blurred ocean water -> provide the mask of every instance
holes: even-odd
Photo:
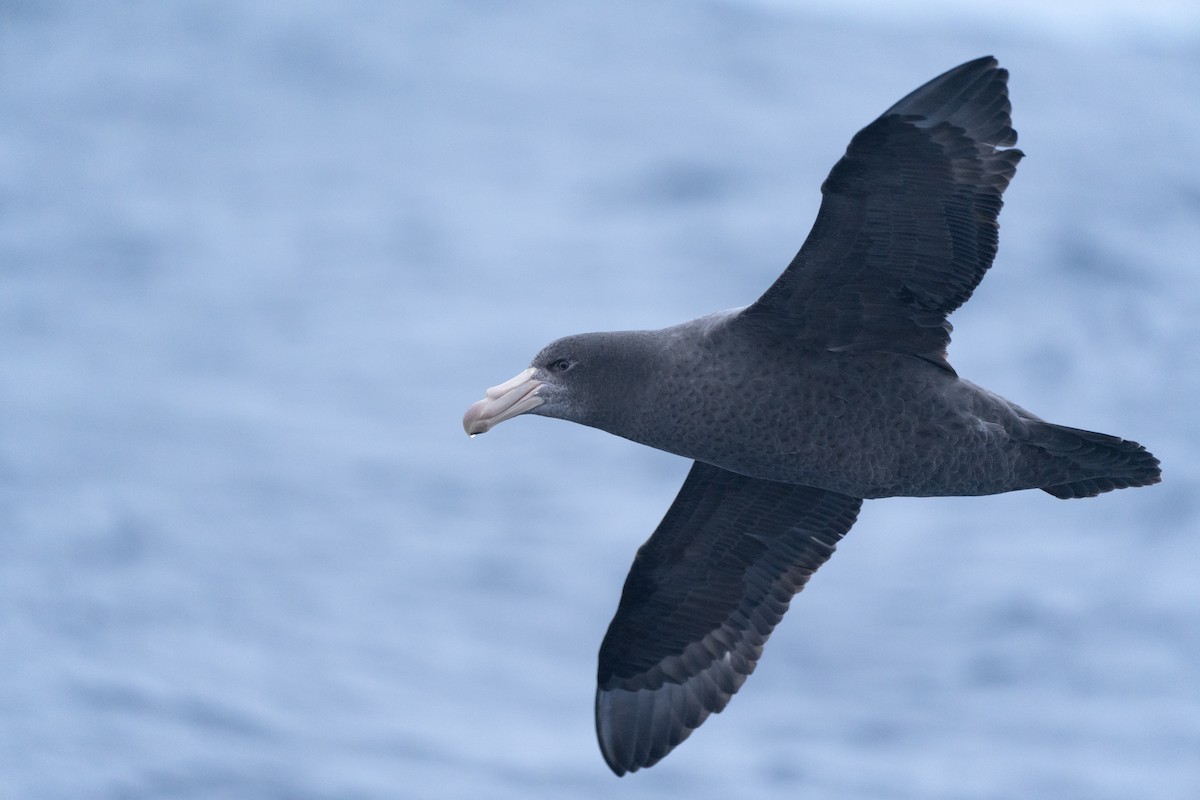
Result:
[[[628,796],[875,798],[1191,798],[1200,796],[1200,433],[1196,344],[1200,339],[1200,24],[1187,3],[1049,17],[1019,5],[1004,19],[931,3],[908,15],[777,2],[561,4],[232,2],[99,4],[0,2],[0,798],[374,798]],[[469,442],[458,420],[485,387],[517,373],[544,342],[571,331],[661,326],[753,300],[790,260],[816,214],[820,183],[854,132],[902,95],[947,67],[992,51],[1007,68],[1023,160],[1003,211],[1000,257],[974,298],[956,314],[951,359],[962,374],[1055,421],[1138,439],[1164,460],[1163,485],[1069,504],[1032,491],[996,497],[874,501],[777,630],[758,672],[729,707],[655,769],[616,781],[598,757],[590,720],[596,652],[633,554],[674,497],[687,463],[577,426],[525,418]]]

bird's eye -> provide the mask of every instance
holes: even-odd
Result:
[[[564,358],[555,361],[550,364],[551,371],[556,372],[565,372],[572,366],[572,362]]]

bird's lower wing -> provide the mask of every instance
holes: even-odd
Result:
[[[753,479],[697,461],[659,527],[640,549],[626,581],[618,609],[600,648],[595,723],[605,761],[618,775],[657,763],[712,713],[721,711],[753,670],[769,635],[814,571],[831,556],[837,543],[855,522],[862,500],[822,489]]]

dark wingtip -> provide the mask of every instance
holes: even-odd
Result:
[[[606,764],[616,777],[622,777],[629,772],[637,771],[638,767],[634,766],[627,770],[624,766],[612,759],[607,751],[601,746],[601,752]]]
[[[609,769],[618,777],[623,777],[626,773],[634,772],[646,765],[636,762],[630,753],[621,754],[616,751],[616,744],[605,731],[603,727],[603,716],[601,712],[601,702],[603,689],[598,687],[595,694],[594,709],[595,728],[597,741],[602,756]]]
[[[1017,142],[1017,134],[1011,122],[1011,106],[1007,90],[1008,70],[1000,67],[996,59],[990,55],[966,62],[941,74],[909,93],[887,110],[883,116],[896,115],[921,117],[925,119],[924,125],[933,125],[943,121],[962,129],[975,140],[997,147],[1010,147]]]
[[[618,777],[653,766],[689,737],[710,713],[718,713],[728,701],[732,693],[721,697],[714,708],[702,708],[693,701],[690,709],[681,707],[679,699],[692,693],[691,683],[704,674],[691,678],[683,684],[668,680],[662,682],[656,690],[634,689],[617,685],[599,686],[595,696],[595,718],[597,741],[606,764]],[[661,696],[665,690],[669,696]]]

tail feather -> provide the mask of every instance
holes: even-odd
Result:
[[[1038,448],[1068,462],[1072,466],[1070,479],[1041,487],[1043,491],[1062,499],[1084,498],[1117,489],[1153,485],[1161,480],[1160,461],[1141,445],[1136,442],[1109,435],[1045,423],[1038,423],[1035,439]]]

